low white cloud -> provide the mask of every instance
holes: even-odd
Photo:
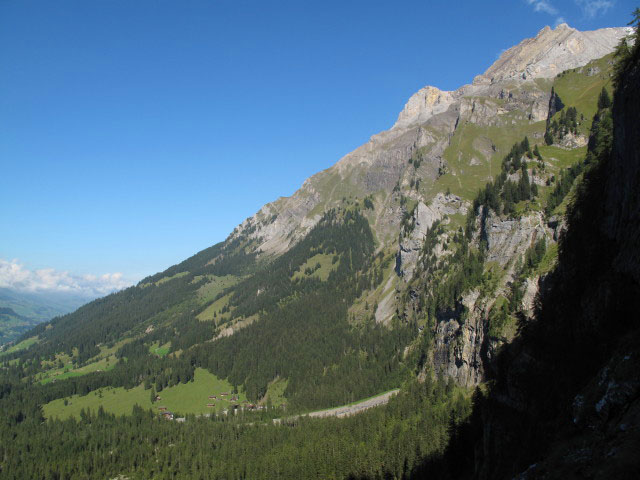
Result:
[[[575,3],[581,8],[584,15],[588,18],[595,18],[595,17],[605,13],[614,6],[615,2],[612,0],[575,0]]]
[[[565,21],[564,17],[560,16],[561,17],[557,17],[555,21],[554,27],[556,27],[561,24],[566,23],[566,19]]]
[[[532,6],[535,12],[542,12],[547,13],[551,15],[557,15],[558,11],[549,1],[545,0],[526,0],[527,3]]]
[[[41,291],[69,293],[93,297],[102,296],[124,288],[130,285],[123,277],[122,273],[108,273],[101,275],[75,275],[65,271],[60,271],[50,268],[31,270],[15,259],[10,261],[0,258],[0,287],[22,291],[35,292]]]

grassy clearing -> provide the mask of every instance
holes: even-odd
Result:
[[[161,279],[154,283],[145,283],[140,285],[140,287],[145,288],[146,288],[152,285],[159,286],[165,283],[175,279],[183,277],[189,274],[189,272],[181,272],[171,276],[169,276],[161,278]]]
[[[181,272],[169,277],[164,277],[157,281],[155,284],[157,286],[175,279],[183,277],[189,274],[189,272]]]
[[[333,263],[333,255],[325,254],[316,254],[310,258],[295,272],[291,278],[293,280],[300,278],[317,278],[323,281],[327,280],[331,272],[337,269],[339,262]]]
[[[536,270],[537,275],[543,275],[551,271],[555,266],[557,261],[558,255],[558,243],[548,243],[545,253]]]
[[[220,393],[231,393],[232,387],[227,381],[219,379],[214,375],[203,369],[196,369],[194,381],[186,384],[180,384],[163,390],[159,393],[161,400],[151,404],[151,390],[145,390],[142,385],[129,390],[122,388],[104,388],[83,396],[74,395],[66,398],[68,405],[64,405],[65,399],[57,399],[43,406],[45,418],[57,418],[64,419],[72,416],[78,418],[82,408],[95,411],[101,406],[107,411],[119,415],[131,414],[133,407],[137,404],[146,409],[157,411],[159,406],[163,406],[172,412],[200,414],[210,413],[228,408],[231,404],[247,401],[243,393],[238,393],[238,402],[230,402],[231,395],[221,398]],[[211,395],[216,395],[218,399],[212,400],[207,398]],[[207,407],[207,403],[215,403],[215,408]]]
[[[168,342],[161,346],[160,346],[158,342],[154,342],[151,346],[150,345],[149,352],[160,357],[166,356],[169,353],[171,345],[171,342]]]
[[[27,349],[38,341],[38,337],[34,336],[26,339],[13,346],[2,352],[0,352],[0,356],[4,355],[18,351]]]
[[[210,281],[198,289],[197,293],[199,301],[203,304],[213,301],[222,291],[235,285],[240,281],[240,277],[232,275],[218,276],[210,275],[207,276]]]
[[[553,173],[557,173],[561,170],[569,167],[584,159],[587,152],[587,147],[585,146],[569,150],[554,146],[545,146],[547,145],[538,147],[545,162],[547,170]]]
[[[602,58],[589,63],[587,66],[564,72],[555,80],[554,87],[556,92],[560,97],[566,108],[570,107],[574,107],[578,110],[578,115],[583,114],[584,119],[579,126],[579,131],[586,135],[591,127],[592,119],[597,110],[597,99],[602,88],[606,87],[611,94],[612,90],[611,79],[609,75],[611,68],[609,63],[613,57],[613,53]],[[587,74],[592,67],[600,70],[600,72],[590,76]],[[560,114],[558,113],[554,118]]]
[[[499,296],[494,303],[489,313],[489,326],[488,335],[494,338],[500,338],[504,340],[511,341],[517,332],[517,323],[515,318],[511,315],[507,313],[509,301],[503,296]]]
[[[468,200],[472,200],[480,189],[484,187],[486,183],[500,173],[502,160],[514,144],[528,136],[533,145],[536,134],[541,138],[545,128],[545,122],[537,122],[530,125],[528,122],[514,119],[515,123],[507,128],[503,126],[484,126],[468,123],[459,126],[451,140],[450,146],[445,150],[444,155],[451,171],[441,177],[435,182],[432,193],[449,191]],[[484,138],[485,142],[494,146],[495,150],[491,149],[491,153],[479,151],[477,142],[478,138]],[[478,165],[471,165],[473,158]]]
[[[268,385],[267,390],[265,396],[260,403],[263,404],[270,403],[273,407],[278,407],[284,403],[286,406],[287,400],[285,396],[284,397],[284,392],[286,389],[288,383],[288,379],[277,378]]]
[[[218,323],[227,320],[231,318],[231,313],[234,307],[231,308],[229,312],[222,313],[222,309],[228,306],[231,297],[231,293],[220,298],[214,302],[199,314],[198,314],[196,318],[201,321],[212,321],[214,320]]]
[[[98,359],[101,358],[105,358],[116,353],[121,347],[130,342],[134,340],[133,338],[126,338],[115,343],[111,346],[107,346],[103,345],[100,348],[100,353],[94,358]]]
[[[98,371],[107,371],[115,367],[117,360],[115,356],[110,356],[76,369],[71,368],[69,365],[63,368],[45,372],[38,378],[42,384],[45,384],[54,381],[61,380],[66,378],[79,376]]]

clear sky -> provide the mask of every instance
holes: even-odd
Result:
[[[375,1],[105,0],[0,0],[0,260],[20,271],[49,268],[79,276],[121,272],[128,283],[161,270],[225,238],[235,225],[278,196],[291,195],[309,175],[328,167],[376,133],[390,127],[410,95],[427,84],[455,90],[486,69],[503,50],[561,20],[580,30],[626,25],[637,2],[630,0]]]

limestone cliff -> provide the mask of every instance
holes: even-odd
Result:
[[[621,39],[633,33],[631,28],[609,28],[592,31],[581,32],[562,23],[553,30],[548,26],[542,29],[536,37],[524,40],[517,45],[506,50],[494,64],[482,75],[477,76],[474,80],[475,85],[491,84],[507,80],[532,80],[538,78],[551,78],[564,71],[584,65],[593,59],[602,57],[613,50]]]

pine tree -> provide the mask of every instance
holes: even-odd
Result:
[[[612,104],[610,97],[605,87],[603,87],[598,99],[598,110],[600,110],[606,108],[610,108]]]
[[[537,144],[534,146],[533,153],[539,160],[542,160],[542,157]]]

